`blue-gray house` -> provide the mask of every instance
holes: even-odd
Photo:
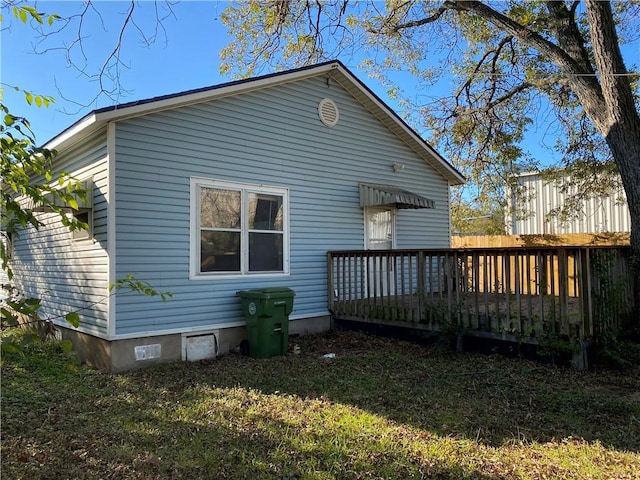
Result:
[[[162,361],[212,357],[236,347],[246,334],[237,290],[282,285],[296,290],[289,330],[294,335],[329,329],[331,319],[327,307],[327,250],[450,247],[449,187],[464,182],[463,176],[427,144],[340,62],[332,62],[93,111],[45,145],[58,151],[54,167],[88,183],[91,193],[88,204],[73,212],[90,225],[89,231],[69,233],[52,213],[38,213],[45,226],[21,232],[14,240],[12,260],[16,283],[23,293],[44,298],[43,314],[51,316],[78,309],[82,321],[76,330],[60,321],[64,337],[71,338],[82,359],[105,370],[117,371]],[[174,293],[169,303],[123,290],[112,296],[108,286],[130,273],[159,290]]]

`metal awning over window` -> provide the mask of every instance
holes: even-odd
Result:
[[[359,183],[360,193],[360,207],[374,206],[393,205],[400,209],[435,208],[435,202],[427,198],[400,188],[395,186],[377,184]]]

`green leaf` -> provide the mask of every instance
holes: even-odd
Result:
[[[1,311],[2,327],[4,328],[7,326],[14,326],[18,324],[18,322],[17,318],[13,313],[8,310],[2,307]]]
[[[33,19],[34,19],[39,23],[43,23],[41,16],[34,7],[28,6],[23,6],[20,8],[24,11],[29,13]]]
[[[32,332],[33,333],[24,336],[21,342],[21,345],[24,346],[32,344],[38,341],[39,337]]]
[[[69,206],[70,207],[75,210],[79,209],[78,208],[78,204],[75,198],[69,198],[67,202]]]
[[[36,298],[28,298],[13,302],[8,300],[7,305],[16,311],[25,315],[31,315],[35,313],[39,309],[41,304],[41,300]]]
[[[27,14],[25,10],[24,9],[20,9],[19,12],[19,18],[22,22],[26,24],[27,22]]]
[[[69,340],[61,340],[59,344],[61,348],[64,352],[69,353],[72,351],[73,347],[73,345],[71,341]]]
[[[40,96],[36,96],[35,98],[35,102],[37,107],[42,107],[43,103],[42,97]]]
[[[28,104],[31,105],[33,100],[33,95],[29,92],[25,92],[25,98]]]
[[[76,312],[70,312],[65,315],[65,320],[72,326],[76,328],[79,326],[80,321],[80,317],[78,313]]]
[[[2,349],[5,353],[10,354],[17,353],[19,350],[18,346],[14,343],[6,343],[3,341],[2,345]]]

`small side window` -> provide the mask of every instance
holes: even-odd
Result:
[[[14,255],[13,254],[13,236],[12,232],[0,232],[0,239],[4,247],[5,255],[7,260],[12,260]]]
[[[78,210],[72,210],[72,214],[75,220],[86,224],[86,228],[82,228],[72,231],[72,240],[85,240],[93,238],[93,179],[87,179],[82,182],[82,187],[84,190],[86,195],[86,199],[78,199]]]
[[[88,210],[74,211],[73,214],[74,220],[81,222],[87,225],[87,228],[76,229],[72,232],[72,236],[73,240],[84,240],[92,238],[92,215],[90,215],[92,210]]]

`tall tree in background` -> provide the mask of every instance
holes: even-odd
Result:
[[[250,0],[229,5],[222,18],[234,40],[222,53],[223,69],[247,76],[266,64],[274,67],[297,66],[329,58],[363,56],[373,75],[388,81],[385,72],[396,70],[414,74],[416,89],[425,95],[445,77],[452,94],[413,105],[431,134],[431,141],[474,183],[474,201],[485,205],[502,198],[504,184],[512,175],[537,163],[519,146],[527,129],[545,121],[565,164],[572,172],[596,178],[611,171],[601,167],[615,161],[625,190],[632,219],[631,245],[636,256],[640,259],[640,119],[637,99],[639,75],[628,71],[620,46],[638,39],[640,32],[640,3],[636,1],[501,1],[497,2],[389,0],[385,3],[338,0],[319,2],[277,0],[269,2]],[[389,83],[391,95],[398,91]]]

